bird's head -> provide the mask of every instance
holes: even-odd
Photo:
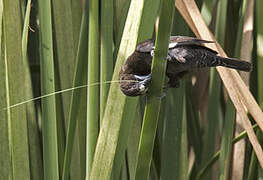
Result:
[[[124,74],[120,73],[120,76],[119,81],[120,79],[119,85],[121,90],[125,95],[130,96],[137,96],[145,94],[147,92],[149,85],[151,81],[151,75],[143,77],[145,79],[143,79],[139,76],[138,76],[131,74]]]

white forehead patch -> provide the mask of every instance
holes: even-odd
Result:
[[[170,44],[169,42],[169,49],[173,48],[179,43],[175,42],[171,42]]]
[[[150,53],[153,58],[154,55],[154,50],[150,50],[152,51]]]

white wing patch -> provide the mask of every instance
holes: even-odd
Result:
[[[178,42],[171,42],[170,44],[169,42],[169,47],[167,48],[171,49],[177,46]],[[155,47],[154,45],[152,48],[152,52],[155,48]]]
[[[167,48],[171,49],[176,47],[178,43],[176,42],[171,42],[170,44],[169,42],[169,47]],[[154,56],[154,52],[155,46],[153,46],[153,48],[150,52],[151,56],[153,57]],[[171,57],[168,55],[167,59],[170,60],[171,60]]]

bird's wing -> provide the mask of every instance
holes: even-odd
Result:
[[[189,54],[187,50],[188,49],[180,48],[173,48],[168,50],[168,55],[171,62],[187,63],[186,62],[187,59],[185,58],[190,55]]]
[[[214,43],[214,41],[209,41],[196,38],[192,37],[182,36],[171,36],[170,38],[169,49],[173,48],[177,46],[190,45],[200,45],[206,43]]]
[[[136,51],[141,52],[145,52],[143,53],[150,52],[153,50],[154,50],[154,41],[151,39],[144,41],[141,43],[137,45],[136,50]]]
[[[208,54],[211,56],[216,56],[217,54],[217,52],[211,49],[201,45],[196,45],[195,44],[191,45],[177,46],[168,50],[168,60],[173,61],[171,62],[187,63],[199,62],[201,58],[202,59],[205,59]]]
[[[193,51],[188,51],[189,48],[194,50],[195,49],[200,49],[204,52],[208,51],[216,55],[217,54],[218,54],[217,52],[209,48],[202,45],[202,44],[207,43],[215,43],[212,41],[203,40],[196,38],[184,36],[171,36],[170,38],[170,42],[169,46],[168,55],[171,59],[175,59],[180,62],[182,63],[186,62],[185,57],[190,55],[190,52],[195,52]]]
[[[214,43],[213,41],[209,41],[196,38],[192,37],[182,36],[171,36],[170,39],[169,45],[169,49],[175,48],[176,46],[191,45],[200,45],[206,43]],[[151,39],[144,41],[136,46],[136,51],[141,52],[145,52],[143,53],[150,52],[155,48],[154,44],[154,40]]]

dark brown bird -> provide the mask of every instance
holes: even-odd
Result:
[[[222,66],[239,70],[244,71],[251,71],[251,63],[232,58],[225,58],[217,55],[217,52],[202,45],[202,44],[207,43],[213,43],[215,42],[195,38],[191,37],[181,36],[170,36],[168,55],[166,59],[167,61],[166,75],[169,79],[168,83],[168,87],[179,87],[179,79],[185,74],[191,70],[195,68],[213,67],[218,66]],[[147,40],[137,45],[136,50],[128,58],[122,68],[119,75],[120,84],[120,88],[123,93],[128,96],[136,96],[144,94],[147,92],[151,79],[151,65],[153,56],[154,48],[154,40]]]

